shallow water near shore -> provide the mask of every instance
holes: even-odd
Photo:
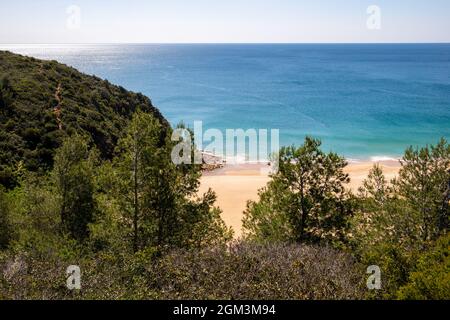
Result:
[[[153,45],[75,45],[56,46],[28,45],[0,46],[0,48],[40,58],[58,60],[89,74],[94,74],[133,91],[138,91],[147,94],[173,125],[182,120],[192,127],[193,121],[202,120],[204,129],[215,128],[224,131],[228,128],[280,129],[280,145],[301,144],[305,134],[322,139],[324,149],[338,152],[351,161],[398,159],[408,145],[423,145],[436,143],[440,137],[450,138],[450,44],[407,44],[333,45],[329,44],[255,45]]]

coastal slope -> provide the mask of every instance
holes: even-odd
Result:
[[[51,168],[55,149],[59,147],[63,137],[75,133],[87,136],[96,145],[104,159],[111,158],[119,136],[137,109],[150,113],[168,128],[169,124],[149,98],[139,93],[134,93],[94,76],[84,74],[71,67],[52,61],[47,61],[19,55],[0,50],[0,184],[9,187],[14,186],[16,173],[22,167],[32,171],[45,170]]]

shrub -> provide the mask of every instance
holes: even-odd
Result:
[[[103,252],[83,256],[72,242],[62,241],[54,250],[34,250],[27,254],[0,256],[0,298],[7,299],[252,299],[355,299],[363,297],[362,279],[366,276],[364,270],[360,268],[350,256],[332,249],[313,246],[280,244],[264,245],[249,243],[236,243],[227,248],[222,246],[200,250],[176,250],[157,260],[152,250],[142,251],[132,255],[116,255]],[[73,292],[66,289],[66,268],[72,264],[81,266],[81,290]]]
[[[426,299],[445,300],[450,300],[450,257],[449,253],[450,245],[450,235],[447,234],[439,239],[434,247],[429,251],[421,255],[414,271],[410,274],[408,283],[399,290],[398,297],[402,299],[422,300]]]
[[[231,244],[228,250],[220,247],[188,252],[176,251],[163,258],[160,262],[150,269],[148,280],[151,287],[159,288],[160,298],[165,299],[345,299],[357,299],[363,297],[362,280],[365,274],[350,256],[327,247],[323,247],[293,244],[276,244],[264,245],[245,242]]]
[[[7,202],[6,196],[3,190],[0,185],[0,250],[7,248],[9,244],[12,237],[12,229],[10,223],[9,210],[9,206]]]

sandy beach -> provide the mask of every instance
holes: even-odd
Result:
[[[218,169],[209,172],[205,172],[201,179],[201,186],[199,192],[204,193],[210,188],[216,192],[218,198],[216,204],[223,210],[222,217],[226,224],[234,229],[236,238],[240,238],[241,234],[243,211],[245,211],[247,200],[258,200],[258,190],[265,186],[269,180],[268,173],[268,167],[261,164],[246,164],[242,165],[231,165]],[[351,181],[348,188],[356,191],[368,174],[369,170],[373,167],[374,162],[361,162],[357,163],[352,163],[347,166],[345,171],[349,174]],[[400,165],[397,161],[382,161],[379,162],[388,181],[397,175]]]

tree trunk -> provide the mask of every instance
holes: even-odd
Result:
[[[133,228],[134,232],[133,247],[134,252],[138,252],[138,215],[139,211],[138,198],[138,158],[137,149],[135,146],[134,161],[133,165],[134,183],[134,209]]]
[[[304,239],[304,230],[306,225],[306,221],[308,213],[305,203],[304,188],[304,184],[302,180],[300,183],[301,188],[300,189],[300,199],[301,215],[301,219],[300,223],[299,228],[298,242],[302,242]]]

